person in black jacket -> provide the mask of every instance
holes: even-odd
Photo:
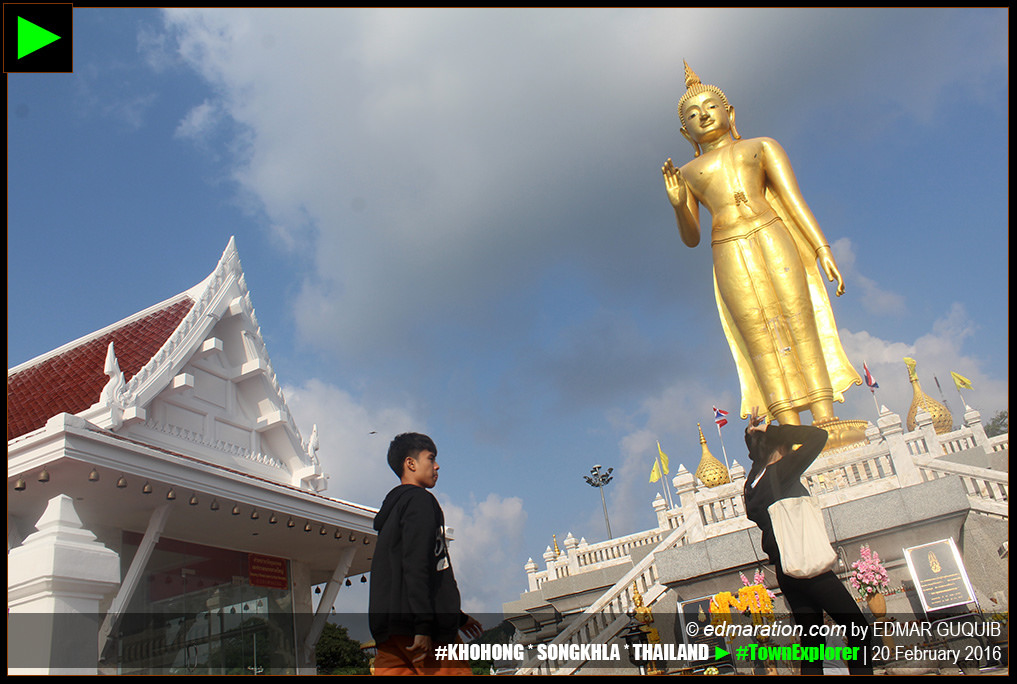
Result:
[[[848,647],[858,647],[858,659],[847,662],[851,674],[872,674],[868,636],[871,632],[867,622],[853,598],[832,570],[808,579],[790,577],[783,572],[780,555],[768,509],[774,502],[787,498],[810,495],[800,478],[826,445],[827,431],[812,426],[765,424],[754,409],[745,437],[752,465],[746,480],[744,491],[746,514],[760,529],[762,549],[774,565],[778,584],[797,624],[802,626],[801,646],[817,647],[825,643],[824,637],[819,635],[822,628],[824,611],[847,631]],[[802,674],[822,674],[822,661],[802,661]]]
[[[391,441],[387,461],[400,480],[400,484],[388,493],[373,525],[379,533],[372,561],[369,606],[369,625],[376,643],[375,674],[471,674],[468,663],[434,658],[433,645],[454,643],[460,630],[469,637],[480,636],[481,624],[460,610],[460,596],[449,558],[443,513],[435,497],[427,490],[435,486],[438,480],[437,447],[427,435],[404,432]]]

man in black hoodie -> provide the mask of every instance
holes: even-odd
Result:
[[[479,622],[461,612],[459,592],[448,555],[443,513],[436,499],[428,490],[437,484],[439,466],[436,461],[437,447],[428,436],[416,433],[403,433],[392,440],[387,461],[400,480],[400,485],[388,493],[373,524],[379,534],[372,562],[369,607],[370,628],[378,649],[375,661],[375,674],[470,674],[468,663],[435,659],[432,645],[454,643],[460,630],[469,637],[479,636],[482,630]]]

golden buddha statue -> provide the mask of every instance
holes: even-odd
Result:
[[[786,152],[771,138],[742,139],[735,126],[735,111],[719,87],[702,84],[686,62],[685,69],[687,90],[678,103],[682,135],[693,144],[695,157],[678,170],[669,158],[662,168],[667,194],[673,206],[681,239],[690,248],[700,244],[699,206],[704,205],[712,216],[711,240],[713,256],[715,292],[724,331],[735,359],[742,391],[741,417],[748,416],[754,406],[765,407],[767,415],[781,424],[801,424],[800,411],[810,410],[814,424],[829,429],[834,443],[854,442],[865,435],[853,421],[837,421],[832,402],[843,401],[843,390],[862,381],[843,353],[820,268],[830,282],[837,282],[837,296],[844,293],[844,283],[826,238],[802,196]]]

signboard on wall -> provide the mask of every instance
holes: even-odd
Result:
[[[910,573],[925,611],[930,612],[976,602],[973,590],[960,554],[953,539],[949,538],[927,544],[903,549]]]
[[[733,656],[726,651],[729,645],[723,637],[714,635],[706,636],[707,626],[712,624],[710,609],[711,596],[705,596],[696,599],[683,601],[679,603],[677,616],[678,620],[675,633],[687,643],[694,644],[705,644],[709,646],[711,654],[717,654],[718,649],[726,654],[712,664],[718,666],[726,666],[735,671]]]
[[[254,554],[248,554],[249,577],[250,585],[255,586],[276,589],[285,589],[289,588],[288,573],[288,565],[286,559]]]

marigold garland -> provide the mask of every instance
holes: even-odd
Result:
[[[773,605],[771,597],[765,586],[758,584],[742,587],[738,592],[737,598],[730,592],[721,592],[712,597],[710,604],[711,622],[716,625],[724,622],[731,623],[731,611],[732,606],[740,613],[751,611],[753,623],[760,624],[765,619],[772,619],[773,613]]]

